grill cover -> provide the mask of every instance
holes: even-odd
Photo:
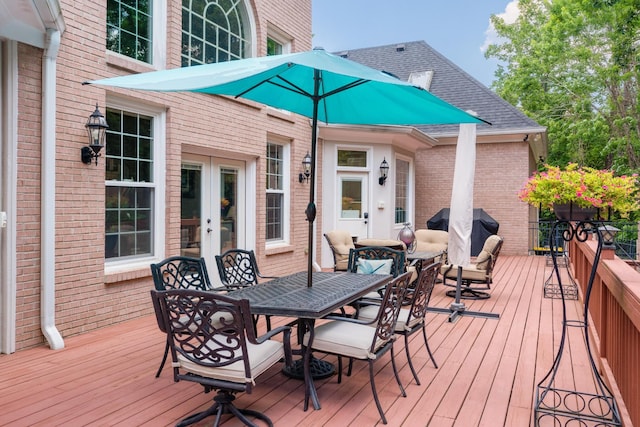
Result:
[[[473,220],[471,240],[471,256],[477,256],[481,251],[485,241],[490,236],[498,233],[499,223],[481,208],[475,208],[473,211]],[[443,208],[431,218],[427,222],[427,228],[430,229],[448,231],[450,208]]]

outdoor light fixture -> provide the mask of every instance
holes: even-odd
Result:
[[[304,182],[308,180],[311,172],[311,157],[309,153],[310,152],[307,152],[302,161],[303,169],[303,173],[299,173],[299,181],[300,183]]]
[[[89,138],[89,145],[81,148],[81,158],[83,163],[90,164],[95,157],[96,167],[98,163],[98,158],[100,155],[100,150],[104,147],[106,131],[108,125],[103,115],[99,110],[97,102],[96,105],[96,109],[90,116],[85,126],[87,130]]]
[[[389,169],[389,165],[386,161],[386,158],[382,158],[384,159],[380,165],[380,170],[379,185],[380,185],[384,186],[387,178]]]
[[[605,225],[598,228],[602,241],[604,247],[613,247],[615,242],[615,238],[616,234],[621,230],[613,226],[609,225]]]

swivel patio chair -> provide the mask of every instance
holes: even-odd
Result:
[[[345,230],[334,230],[324,234],[324,236],[327,241],[332,252],[334,263],[333,271],[346,271],[348,266],[349,250],[355,247],[353,241],[351,234]]]
[[[435,368],[439,368],[429,346],[425,326],[425,317],[431,295],[441,266],[441,262],[435,262],[428,266],[423,267],[419,273],[417,283],[413,289],[408,289],[406,294],[405,301],[409,303],[408,308],[401,308],[395,328],[395,333],[404,336],[405,350],[410,368],[417,385],[421,384],[412,362],[409,346],[409,336],[421,330],[426,348],[429,356]],[[369,305],[360,309],[358,313],[358,319],[371,321],[378,315],[379,305]]]
[[[442,255],[439,260],[446,264],[446,254],[448,247],[448,232],[443,230],[419,229],[414,231],[415,237],[415,252],[442,252]]]
[[[303,343],[313,351],[336,355],[338,359],[338,384],[342,379],[342,357],[349,357],[349,366],[354,359],[368,361],[370,382],[375,402],[383,423],[388,423],[379,400],[375,384],[374,362],[380,359],[386,352],[391,351],[391,360],[395,377],[403,397],[407,396],[399,377],[395,362],[393,346],[396,338],[394,332],[401,306],[410,278],[411,273],[404,273],[391,281],[387,286],[377,314],[372,321],[367,321],[337,316],[328,316],[326,323],[315,327],[312,339],[310,331],[304,334]],[[305,395],[305,402],[308,402],[309,395]],[[347,374],[351,375],[351,368]]]
[[[150,266],[154,283],[155,289],[161,291],[169,289],[189,289],[205,291],[212,291],[213,289],[208,274],[204,258],[194,258],[182,256],[174,256],[165,259],[159,263],[155,263]],[[156,374],[156,378],[159,377],[168,357],[169,345],[167,340],[161,364]],[[156,312],[156,319],[159,329],[165,333],[167,332],[162,321],[162,313]]]
[[[486,240],[480,253],[476,258],[475,263],[462,268],[461,273],[461,292],[460,297],[466,299],[486,299],[491,296],[484,290],[489,290],[493,280],[493,270],[503,243],[503,238],[497,235],[491,235]],[[457,265],[446,264],[441,267],[441,271],[443,278],[443,284],[452,287],[457,287],[457,278],[459,269]],[[452,290],[445,293],[451,297],[455,297],[456,291]],[[448,283],[447,279],[452,280],[454,283]]]
[[[247,416],[261,419],[271,426],[272,422],[266,415],[254,410],[237,408],[233,402],[239,392],[251,393],[257,377],[284,358],[287,367],[291,365],[290,326],[281,326],[257,338],[248,300],[236,300],[222,294],[183,289],[162,291],[152,290],[151,295],[156,311],[162,313],[170,345],[175,382],[184,380],[202,384],[205,393],[217,390],[213,405],[204,411],[189,416],[178,423],[180,427],[196,423],[212,415],[216,416],[214,426],[219,426],[224,414],[232,414],[249,426],[256,426]],[[283,334],[282,342],[269,339],[277,334]]]
[[[241,288],[258,284],[260,279],[274,279],[277,277],[265,276],[260,273],[257,263],[254,251],[234,248],[227,251],[220,255],[215,256],[216,263],[221,281],[227,290],[232,290]],[[271,329],[270,317],[266,316],[267,331]],[[258,316],[255,316],[254,324],[257,324]]]

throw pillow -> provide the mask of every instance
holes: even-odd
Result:
[[[357,274],[391,274],[391,270],[393,263],[393,259],[373,260],[359,258],[357,262]]]

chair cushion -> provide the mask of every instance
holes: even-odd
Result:
[[[268,340],[258,345],[247,342],[247,347],[249,358],[249,362],[251,369],[251,378],[246,378],[243,359],[226,366],[214,367],[203,366],[193,362],[178,353],[178,366],[188,372],[205,377],[240,383],[254,382],[257,377],[280,360],[284,356],[283,343],[273,340]],[[215,344],[210,344],[211,348],[215,348]],[[226,339],[222,334],[220,340]]]
[[[330,242],[333,247],[336,263],[337,270],[346,270],[348,262],[349,252],[351,248],[354,248],[353,240],[349,232],[342,230],[334,230],[326,233],[326,237]]]
[[[391,270],[393,263],[393,259],[385,259],[375,260],[369,259],[359,258],[357,262],[357,268],[356,273],[361,274],[391,274]]]
[[[476,259],[476,268],[481,270],[485,270],[488,268],[489,262],[491,258],[491,253],[488,252],[484,250],[482,250],[478,255]]]
[[[412,317],[408,325],[407,322],[410,313],[410,309],[406,308],[401,308],[395,329],[396,332],[402,333],[423,322],[423,319],[421,318]],[[358,312],[358,319],[369,321],[375,319],[378,313],[379,309],[379,305],[370,305],[361,308]]]
[[[500,236],[495,235],[491,235],[486,239],[482,249],[480,253],[476,259],[476,267],[479,269],[487,269],[492,255],[495,251],[497,246],[501,240]]]
[[[393,248],[397,247],[402,249],[397,250],[406,250],[406,246],[401,240],[381,239],[369,238],[367,239],[359,239],[357,242],[358,246],[363,247],[388,247]]]
[[[319,326],[315,327],[312,348],[319,351],[341,355],[358,359],[375,359],[375,355],[370,353],[370,349],[376,332],[376,328],[371,326],[353,323],[346,321],[333,320]],[[379,349],[387,342],[379,339],[374,350]],[[308,331],[304,336],[304,345],[307,345],[309,337]]]
[[[462,278],[466,280],[483,281],[487,279],[487,274],[486,269],[479,269],[474,265],[470,265],[463,268],[462,274]],[[446,278],[453,279],[457,279],[458,267],[457,265],[443,265],[441,268],[441,272]]]
[[[435,252],[446,251],[448,247],[448,232],[441,230],[419,229],[415,231],[416,241],[416,251]]]

